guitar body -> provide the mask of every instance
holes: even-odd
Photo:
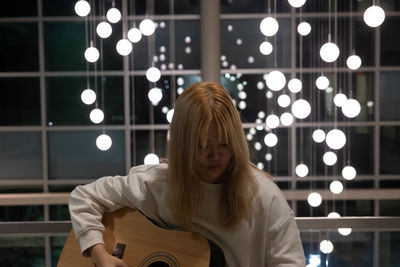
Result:
[[[210,263],[210,248],[207,240],[199,234],[189,232],[166,230],[158,227],[141,214],[139,211],[127,208],[123,208],[114,212],[105,214],[103,218],[103,224],[106,226],[103,235],[106,249],[111,255],[115,250],[117,243],[125,245],[125,247],[122,259],[129,265],[133,267],[150,267],[154,266],[177,267],[208,267]],[[88,266],[93,267],[94,265],[90,257],[86,257],[81,255],[79,244],[75,237],[73,230],[71,230],[59,258],[58,267],[84,267]]]

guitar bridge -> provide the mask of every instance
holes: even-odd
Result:
[[[126,245],[121,243],[117,243],[115,248],[112,254],[112,256],[114,256],[120,259],[122,259]]]

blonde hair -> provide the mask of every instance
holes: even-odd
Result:
[[[221,223],[227,227],[233,226],[244,219],[250,219],[253,212],[252,207],[252,200],[256,186],[251,174],[251,166],[248,146],[244,134],[240,118],[229,94],[223,86],[215,82],[204,82],[194,84],[185,90],[176,102],[173,119],[170,126],[168,147],[169,181],[168,185],[169,203],[173,216],[183,226],[190,230],[192,219],[196,214],[199,203],[202,197],[202,190],[197,153],[199,145],[203,146],[206,142],[208,130],[211,121],[216,122],[219,138],[227,141],[232,152],[232,158],[224,174],[225,179],[221,181],[223,185],[221,194],[220,205]]]

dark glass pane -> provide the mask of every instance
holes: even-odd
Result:
[[[303,217],[320,217],[318,216],[326,217],[330,212],[335,211],[342,216],[374,216],[374,201],[366,200],[345,200],[347,201],[337,200],[333,201],[328,199],[327,201],[323,201],[321,205],[317,207],[311,207],[307,201],[297,201],[297,212],[296,216]]]
[[[43,206],[0,206],[0,221],[43,221],[44,219],[44,210]]]
[[[260,44],[265,41],[265,37],[259,29],[261,19],[238,19],[234,20],[221,20],[221,53],[225,58],[221,58],[221,69],[242,68],[271,68],[275,67],[282,68],[289,68],[291,60],[291,51],[290,46],[291,34],[290,19],[278,19],[279,30],[276,36],[268,38],[268,41],[274,46],[272,53],[268,55],[261,54],[259,48]],[[289,44],[287,45],[275,45],[277,44]]]
[[[41,134],[40,132],[2,132],[0,135],[0,179],[4,179],[8,180],[15,179],[42,179],[42,157]]]
[[[81,92],[87,88],[87,77],[50,77],[46,79],[47,85],[47,104],[48,114],[47,119],[49,125],[93,125],[89,117],[91,110],[95,108],[95,104],[89,105],[84,104],[81,100]],[[97,77],[97,83],[92,76],[90,79],[90,88],[96,91],[95,85],[97,85],[97,98],[98,107],[104,111],[105,120],[105,124],[123,124],[124,120],[123,103],[123,81],[122,77],[114,76]],[[104,89],[104,93],[102,93],[102,86]],[[104,109],[103,106],[103,98],[104,100]]]
[[[147,154],[152,153],[156,154],[160,159],[167,157],[167,130],[156,130],[152,131],[146,130],[138,130],[131,133],[132,147],[132,166],[140,165],[144,163],[144,159]]]
[[[58,237],[51,237],[50,241],[51,243],[51,251],[52,267],[56,267],[62,250],[66,241],[67,237],[60,237],[56,236]]]
[[[385,126],[380,128],[380,174],[400,174],[400,126]]]
[[[68,205],[50,205],[50,220],[53,221],[66,220],[70,220],[70,216],[68,208]]]
[[[123,175],[126,173],[125,166],[125,137],[123,131],[105,131],[112,138],[112,145],[110,149],[106,151],[99,150],[96,146],[96,138],[103,132],[99,131],[56,131],[54,132],[49,132],[48,138],[49,142],[49,175],[50,179],[63,179],[86,178],[93,179],[109,175]]]
[[[23,267],[38,266],[46,266],[45,261],[45,243],[43,237],[0,237],[0,242],[2,245],[0,248],[0,262],[1,266],[19,266]]]
[[[0,10],[0,17],[22,17],[37,16],[37,1],[35,0],[24,0],[23,5],[22,7],[21,2],[17,1],[2,1],[1,7]]]
[[[343,149],[333,151],[337,156],[337,163],[332,166],[326,166],[323,160],[323,154],[329,150],[325,143],[316,143],[312,138],[312,133],[315,129],[305,128],[297,128],[297,157],[299,164],[302,160],[309,168],[309,175],[337,175],[341,176],[341,169],[349,163],[357,170],[357,174],[373,174],[374,145],[373,138],[373,127],[337,127],[345,133],[347,141]],[[333,129],[331,128],[327,129],[323,127],[321,128],[326,133]]]
[[[46,0],[42,0],[43,2],[43,15],[46,16],[79,16],[75,13],[74,9],[75,3],[78,1],[62,1]],[[94,2],[98,2],[99,1],[92,1]]]
[[[399,46],[400,38],[398,34],[393,34],[399,29],[400,25],[400,18],[396,17],[387,17],[381,26],[380,25],[381,31],[381,66],[396,66],[400,65],[400,48]]]
[[[148,5],[152,1],[128,1],[128,14],[146,15],[150,14],[165,15],[171,14],[171,1],[159,0],[154,0],[152,4]],[[173,0],[174,7],[174,11],[173,9],[174,14],[199,14],[200,10],[200,0]]]
[[[0,44],[0,71],[4,72],[37,71],[39,70],[39,59],[38,36],[38,28],[37,23],[24,23],[0,23],[0,34],[2,37]]]
[[[381,72],[380,77],[380,120],[400,120],[399,104],[400,102],[400,93],[398,89],[398,86],[400,82],[400,72]]]
[[[395,180],[380,180],[380,185],[379,187],[383,189],[384,188],[389,188],[387,189],[396,188],[400,188],[400,177]]]
[[[380,200],[379,202],[380,212],[380,216],[400,216],[400,208],[399,210],[400,204],[400,200]]]
[[[0,78],[0,125],[40,125],[41,119],[39,78]]]
[[[339,0],[335,1],[306,1],[302,9],[303,12],[327,12],[331,11],[332,16],[333,18],[333,13],[336,11],[340,12],[357,11],[363,11],[372,4],[370,1],[361,0],[357,1]],[[299,9],[296,10],[299,12]]]
[[[290,6],[287,1],[272,1],[248,0],[234,0],[236,1],[228,0],[221,0],[221,13],[265,13],[267,16],[268,9],[269,7],[271,12],[275,11],[279,13],[284,12],[290,12]],[[273,4],[276,3],[276,6]],[[270,2],[270,6],[268,5]]]
[[[400,232],[383,232],[379,233],[380,238],[379,241],[379,252],[380,256],[379,261],[379,266],[392,267],[400,266],[400,259],[399,255],[400,247]]]

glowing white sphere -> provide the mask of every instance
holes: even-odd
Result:
[[[307,36],[311,31],[311,25],[307,22],[302,22],[298,25],[297,29],[298,33],[303,36]]]
[[[367,25],[371,27],[377,27],[381,25],[384,22],[385,18],[385,14],[384,10],[381,7],[374,5],[365,10],[363,17],[364,20]]]
[[[348,180],[352,180],[356,177],[357,173],[355,168],[351,166],[345,166],[342,170],[342,175],[344,179]]]
[[[301,80],[296,78],[292,78],[288,83],[288,89],[293,93],[297,93],[301,91],[302,89],[302,84]]]
[[[260,90],[264,89],[264,83],[261,81],[257,82],[257,86],[256,84],[258,90]]]
[[[338,232],[342,235],[344,236],[348,236],[350,233],[351,235],[352,229],[353,228],[338,228]]]
[[[284,74],[282,72],[278,71],[273,71],[269,73],[266,78],[266,84],[270,90],[271,89],[273,91],[278,91],[284,88],[284,87],[286,83],[286,78]]]
[[[331,241],[327,240],[322,240],[320,243],[320,251],[325,254],[330,254],[333,250],[334,247]]]
[[[317,78],[315,83],[316,83],[317,88],[321,90],[326,90],[324,89],[328,88],[329,84],[329,80],[326,76],[322,75]]]
[[[323,157],[323,161],[326,165],[331,166],[333,166],[337,161],[337,157],[335,153],[330,151],[329,151],[325,153],[324,153]]]
[[[119,54],[123,56],[125,56],[129,55],[132,51],[133,47],[131,42],[127,39],[122,39],[117,42],[116,49]]]
[[[266,97],[267,99],[271,99],[273,96],[273,95],[272,91],[268,90],[266,93]]]
[[[81,98],[82,102],[86,104],[86,105],[90,105],[94,103],[96,99],[96,94],[93,90],[88,88],[89,89],[85,89],[81,94]]]
[[[341,149],[346,143],[346,137],[342,130],[337,129],[333,129],[328,132],[326,136],[326,142],[329,148],[337,150],[337,149]]]
[[[280,118],[281,124],[285,126],[289,126],[293,124],[294,118],[292,114],[288,112],[284,112],[286,113],[281,114]]]
[[[91,111],[89,116],[91,121],[96,124],[101,123],[104,119],[104,115],[103,111],[97,108],[96,108]]]
[[[112,139],[106,134],[100,134],[96,139],[96,145],[100,150],[105,151],[109,149],[112,145]]]
[[[357,55],[352,55],[347,58],[346,63],[349,69],[353,70],[357,70],[361,66],[362,62],[360,57]]]
[[[271,128],[272,129],[277,128],[279,126],[280,120],[279,122],[279,117],[277,115],[273,114],[269,115],[268,115],[266,119],[266,123],[267,127]]]
[[[336,94],[333,100],[335,105],[338,107],[342,107],[347,100],[346,94],[345,96],[343,93],[339,93],[337,94]]]
[[[302,163],[300,164],[298,164],[295,169],[295,172],[298,177],[304,177],[308,175],[309,171],[308,166]]]
[[[146,72],[146,78],[151,82],[157,82],[161,77],[161,73],[159,69],[155,67],[150,67]]]
[[[259,48],[260,52],[264,55],[268,55],[272,53],[273,49],[273,47],[271,43],[267,41],[264,41],[264,42],[260,44]]]
[[[162,98],[163,95],[161,89],[159,88],[153,88],[149,90],[148,95],[149,100],[151,101],[153,105],[157,105]]]
[[[269,147],[273,147],[277,144],[278,140],[277,136],[273,133],[268,133],[264,138],[264,143]]]
[[[142,37],[142,35],[141,31],[137,28],[132,28],[128,31],[127,35],[128,39],[133,43],[136,43],[140,41]]]
[[[266,117],[264,116],[266,116],[264,111],[260,111],[259,113],[258,111],[258,118],[262,119]]]
[[[87,1],[81,0],[79,1],[77,1],[74,7],[76,14],[81,17],[85,17],[86,16],[90,13],[91,9],[90,5]]]
[[[279,25],[276,19],[272,17],[267,17],[263,19],[260,24],[260,29],[263,35],[268,36],[274,36],[277,32],[279,28]]]
[[[99,37],[104,38],[108,38],[112,33],[112,29],[111,25],[107,22],[103,21],[98,24],[96,28],[96,31]]]
[[[183,86],[184,84],[184,79],[182,77],[178,77],[177,79],[177,83],[179,86]]]
[[[343,190],[343,185],[340,181],[336,180],[330,183],[330,191],[334,194],[340,194]]]
[[[246,109],[247,105],[245,101],[240,101],[239,104],[239,108],[242,110]]]
[[[271,153],[266,153],[265,156],[266,161],[271,161],[273,157]]]
[[[159,158],[156,154],[152,153],[150,153],[146,155],[144,159],[144,164],[147,165],[159,164],[160,163]]]
[[[288,0],[289,3],[292,7],[297,8],[301,7],[305,4],[306,0]]]
[[[148,19],[144,19],[144,20],[140,22],[139,26],[140,30],[141,31],[143,35],[148,36],[152,35],[155,31],[155,24],[152,20]]]
[[[106,16],[107,20],[112,23],[116,23],[120,21],[121,19],[121,12],[116,8],[111,8],[107,11]]]
[[[335,212],[330,212],[327,217],[330,218],[340,218],[341,217],[339,213]]]
[[[299,99],[294,102],[293,103],[291,109],[292,113],[296,118],[300,119],[304,119],[308,117],[311,112],[311,106],[308,101],[307,101],[303,99]]]
[[[168,122],[171,123],[172,121],[173,116],[174,112],[174,109],[172,109],[168,111],[166,117]]]
[[[343,104],[342,109],[342,111],[345,116],[349,118],[353,118],[360,114],[361,108],[360,104],[356,99],[352,99],[350,98]]]
[[[322,60],[329,63],[332,62],[334,62],[339,57],[340,51],[338,47],[335,43],[331,42],[326,42],[320,49],[320,55]]]
[[[262,147],[261,143],[257,142],[255,142],[254,147],[257,151],[258,151],[262,149]]]
[[[100,55],[98,49],[94,47],[90,47],[86,49],[84,53],[84,56],[87,61],[92,63],[96,62],[99,58]]]
[[[314,207],[318,207],[322,202],[322,197],[319,193],[315,192],[313,192],[309,194],[307,200],[310,206]]]
[[[315,131],[314,129],[312,136],[313,140],[317,143],[322,143],[325,139],[326,136],[324,131],[321,129],[316,129]]]

